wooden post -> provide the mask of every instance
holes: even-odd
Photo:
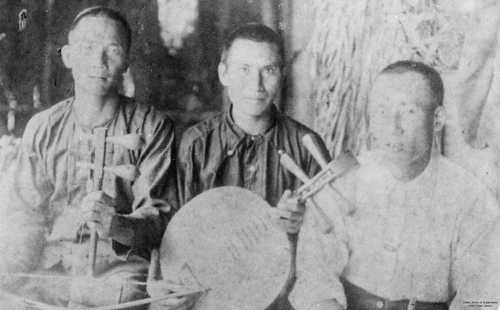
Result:
[[[54,49],[54,38],[52,33],[53,11],[55,3],[55,0],[46,0],[46,18],[45,22],[46,40],[44,52],[44,60],[42,76],[42,94],[43,102],[47,105],[52,105],[52,85],[51,81],[53,68],[52,67],[52,56]]]
[[[280,19],[279,8],[276,0],[261,0],[261,13],[262,23],[276,31],[280,30],[279,29],[279,23]]]

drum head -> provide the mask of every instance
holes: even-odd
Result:
[[[221,187],[204,192],[193,199],[179,210],[169,223],[162,241],[160,256],[162,272],[165,279],[175,280],[181,266],[188,265],[193,275],[202,286],[209,289],[208,293],[199,299],[194,309],[205,310],[235,309],[233,310],[263,310],[276,298],[287,279],[290,263],[290,249],[287,237],[272,221],[269,205],[259,196],[247,190],[236,187]]]

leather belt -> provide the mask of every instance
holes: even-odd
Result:
[[[430,302],[416,301],[415,299],[407,300],[409,299],[399,300],[390,300],[370,293],[362,288],[351,283],[344,279],[341,280],[344,286],[347,302],[347,310],[448,310],[448,304],[441,302]]]

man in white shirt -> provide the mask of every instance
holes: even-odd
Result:
[[[439,154],[436,141],[444,125],[443,84],[438,73],[429,66],[414,61],[400,61],[385,68],[375,81],[369,99],[369,148],[359,156],[360,167],[332,184],[341,195],[332,200],[334,204],[324,207],[325,212],[330,213],[334,207],[346,211],[344,244],[347,250],[347,263],[343,266],[341,279],[344,285],[348,309],[408,309],[427,310],[455,308],[466,308],[487,298],[489,302],[500,299],[500,288],[495,288],[494,279],[500,278],[491,273],[499,270],[499,260],[494,258],[500,249],[500,241],[494,233],[499,224],[497,203],[490,192],[473,175]],[[342,261],[324,257],[324,261],[333,262],[324,272],[334,272]],[[328,301],[325,302],[314,309],[328,309]],[[329,253],[319,248],[316,253]]]

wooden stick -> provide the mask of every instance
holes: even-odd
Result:
[[[160,280],[162,279],[161,272],[160,262],[159,249],[154,247],[151,251],[150,265],[148,271],[148,282],[151,281]]]
[[[124,303],[112,305],[95,307],[90,307],[86,309],[93,310],[113,310],[126,309],[137,306],[149,304],[171,298],[179,298],[191,295],[202,293],[208,290],[185,290],[187,291],[182,291],[165,295],[165,296],[153,298],[146,298]],[[67,307],[63,307],[59,306],[51,305],[20,296],[11,293],[6,291],[0,290],[0,296],[11,300],[20,304],[26,305],[41,310],[77,310],[82,308]]]
[[[280,162],[282,166],[293,174],[298,178],[304,183],[310,182],[309,178],[301,168],[294,162],[292,158],[283,151],[280,150]],[[320,228],[323,233],[329,233],[333,229],[333,225],[328,216],[324,212],[314,201],[315,200],[310,199],[311,206],[312,206],[315,213],[315,217],[318,221]]]
[[[309,178],[307,174],[300,168],[290,156],[280,149],[278,152],[280,155],[280,164],[298,178],[304,183],[305,183],[309,182]]]
[[[134,301],[124,303],[115,305],[105,306],[92,308],[89,310],[113,310],[126,309],[142,305],[149,304],[171,298],[179,298],[201,293],[205,292],[207,290],[188,290],[169,294],[161,297],[151,298],[146,298]]]
[[[103,127],[101,128],[96,128],[94,131],[95,138],[94,149],[94,168],[92,172],[93,178],[93,190],[98,191],[102,189],[104,173],[106,146],[106,142],[107,128]],[[88,223],[90,230],[90,235],[88,268],[87,272],[89,276],[94,276],[95,267],[96,261],[97,247],[98,241],[98,234],[94,223]]]
[[[328,167],[328,163],[329,161],[325,156],[310,134],[307,134],[303,136],[302,141],[303,144],[312,156],[315,159],[322,169],[327,169]]]

